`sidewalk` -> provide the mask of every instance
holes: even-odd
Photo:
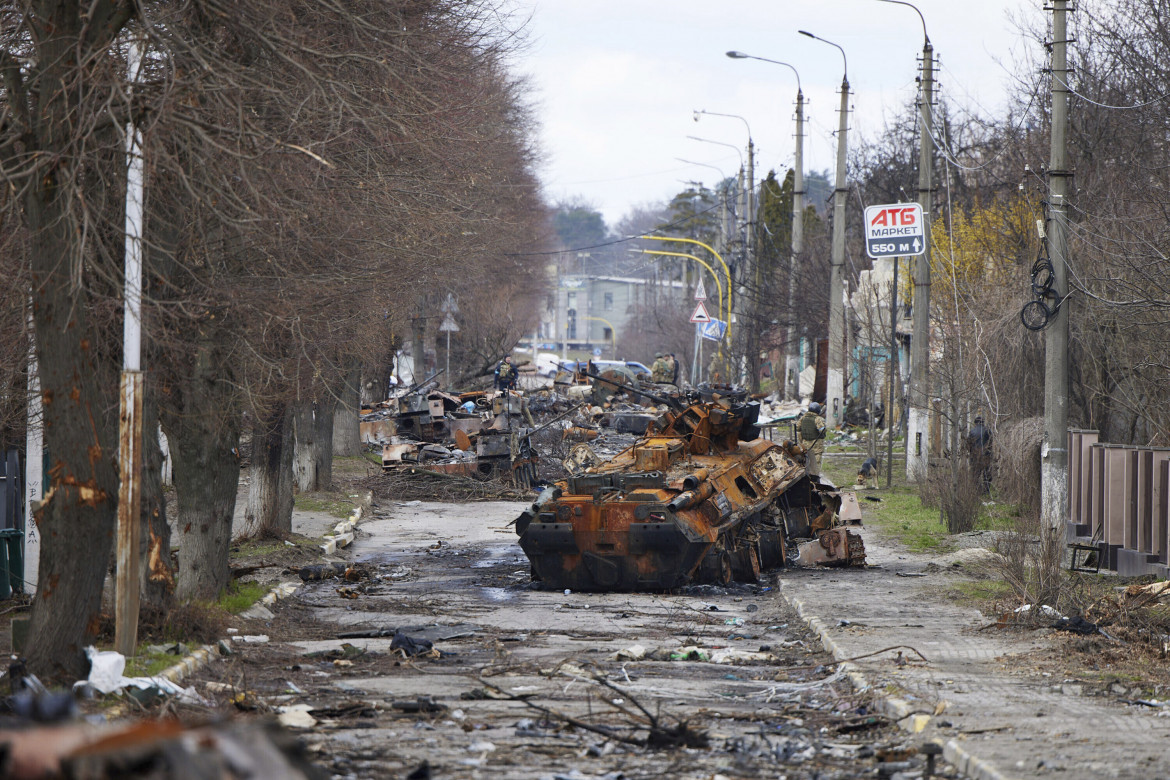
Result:
[[[937,557],[900,551],[869,527],[863,533],[871,568],[865,571],[789,570],[778,578],[784,597],[820,632],[829,650],[842,660],[898,645],[910,645],[928,659],[925,664],[905,650],[903,655],[912,662],[898,667],[893,652],[854,662],[873,688],[908,702],[910,711],[933,715],[942,702],[946,709],[931,719],[921,735],[946,743],[948,758],[972,778],[1170,778],[1164,759],[1170,739],[1170,719],[1151,709],[1086,694],[1079,681],[1042,676],[1023,654],[1044,647],[1051,641],[1027,632],[976,631],[990,621],[975,609],[950,604],[940,594],[967,575],[926,569]]]

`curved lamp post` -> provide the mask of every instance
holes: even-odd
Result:
[[[798,90],[796,98],[796,126],[794,160],[793,218],[791,236],[791,252],[788,279],[787,309],[790,323],[785,341],[786,346],[784,394],[786,398],[794,400],[799,398],[798,364],[799,360],[799,337],[793,315],[795,308],[795,288],[797,259],[803,248],[803,216],[804,208],[803,197],[805,193],[803,178],[803,125],[804,117],[803,96],[799,72],[794,66],[786,62],[756,56],[737,51],[727,51],[726,56],[733,59],[752,59],[791,68],[797,80]]]
[[[847,60],[844,49],[837,44],[807,31],[799,30],[801,34],[837,48],[843,59],[844,74],[841,86],[841,97],[834,196],[834,211],[831,250],[830,298],[829,303],[829,341],[828,372],[826,393],[827,423],[830,428],[837,428],[842,422],[845,366],[845,331],[843,293],[844,289],[843,273],[845,242],[845,219],[847,195],[846,170],[849,84],[847,74]]]

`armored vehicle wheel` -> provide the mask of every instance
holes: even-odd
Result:
[[[759,581],[761,572],[759,549],[757,542],[742,544],[730,557],[733,574],[736,581],[754,583]]]
[[[733,577],[731,556],[724,550],[718,549],[712,549],[704,558],[697,573],[699,582],[706,584],[712,584],[724,586],[730,584]]]

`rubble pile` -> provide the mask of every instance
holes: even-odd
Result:
[[[645,432],[669,408],[665,403],[647,407],[635,379],[623,376],[601,377],[586,382],[566,373],[552,387],[535,387],[527,390],[481,391],[452,394],[433,388],[434,377],[400,392],[393,398],[361,410],[362,442],[380,451],[384,474],[367,480],[364,486],[383,498],[451,500],[530,500],[533,489],[616,454]],[[661,393],[678,392],[674,387],[659,389]]]

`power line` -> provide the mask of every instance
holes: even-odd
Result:
[[[1170,98],[1170,93],[1165,94],[1142,103],[1125,106],[1105,104],[1094,100],[1083,94],[1075,90],[1060,76],[1053,72],[1053,78],[1061,84],[1066,89],[1068,93],[1077,97],[1095,106],[1112,110],[1132,110],[1146,107]]]

